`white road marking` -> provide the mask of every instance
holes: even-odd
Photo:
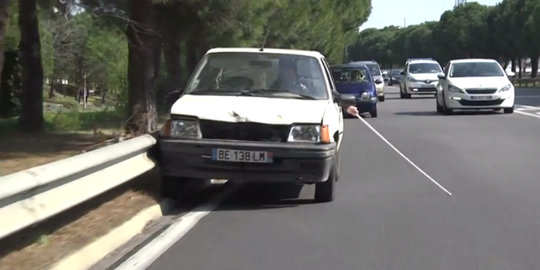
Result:
[[[525,112],[527,111],[531,111],[538,110],[540,111],[540,107],[525,105],[515,104],[519,106],[514,112],[523,115],[530,116],[536,118],[540,118],[540,112],[533,113],[534,112]]]
[[[521,111],[516,111],[514,112],[520,114],[533,117],[538,118],[540,118],[540,115],[538,115],[534,114]]]
[[[447,194],[451,196],[453,194],[452,193],[439,183],[435,180],[412,161],[400,151],[392,144],[382,135],[365,120],[359,115],[357,113],[356,117],[359,119],[369,128],[388,145],[403,158],[410,164],[426,177],[433,183],[437,186]]]
[[[225,199],[233,192],[237,189],[237,186],[233,186],[217,196],[209,202],[199,206],[181,217],[164,231],[159,235],[116,268],[118,270],[146,269],[148,267],[174,244],[184,236],[204,217],[210,213]]]

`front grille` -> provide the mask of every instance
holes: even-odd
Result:
[[[235,123],[218,121],[204,120],[200,120],[200,127],[203,138],[210,139],[240,140],[249,141],[285,142],[287,141],[290,129],[290,125],[273,125],[258,123]]]
[[[495,88],[476,88],[472,89],[466,89],[466,92],[469,94],[492,94],[496,92],[498,90]]]
[[[482,100],[476,101],[468,100],[461,100],[459,101],[461,105],[466,106],[492,106],[499,105],[505,100],[499,99],[495,100]]]
[[[427,87],[423,88],[418,88],[418,91],[421,92],[435,92],[436,90],[436,88],[434,87]]]

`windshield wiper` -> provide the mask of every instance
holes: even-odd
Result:
[[[265,93],[272,94],[290,94],[295,95],[296,98],[299,98],[312,100],[316,100],[316,98],[311,96],[294,92],[292,92],[288,90],[279,89],[265,88],[259,88],[261,89],[245,90],[242,92],[247,91],[248,93],[255,94],[267,94]]]

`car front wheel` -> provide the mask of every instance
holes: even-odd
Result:
[[[504,108],[504,113],[507,114],[512,114],[514,111],[514,107],[510,107],[512,108]]]
[[[334,158],[334,164],[333,164],[328,178],[325,182],[317,183],[315,187],[315,194],[314,198],[316,202],[330,202],[334,200],[335,195],[335,183],[338,179],[338,174],[337,170],[339,169],[337,158],[337,152]]]

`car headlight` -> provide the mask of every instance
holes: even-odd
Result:
[[[291,127],[288,139],[289,142],[320,142],[320,135],[321,127],[318,125],[297,125]]]
[[[463,90],[460,89],[460,88],[453,86],[450,85],[448,88],[448,91],[454,93],[464,93]]]
[[[407,75],[407,80],[411,82],[416,82],[417,81],[414,77],[408,76]]]
[[[172,119],[164,125],[169,125],[168,134],[164,134],[172,138],[191,139],[202,139],[202,134],[200,129],[199,122],[196,120]]]
[[[505,86],[498,91],[503,92],[504,92],[508,91],[512,89],[512,84],[509,84]]]

